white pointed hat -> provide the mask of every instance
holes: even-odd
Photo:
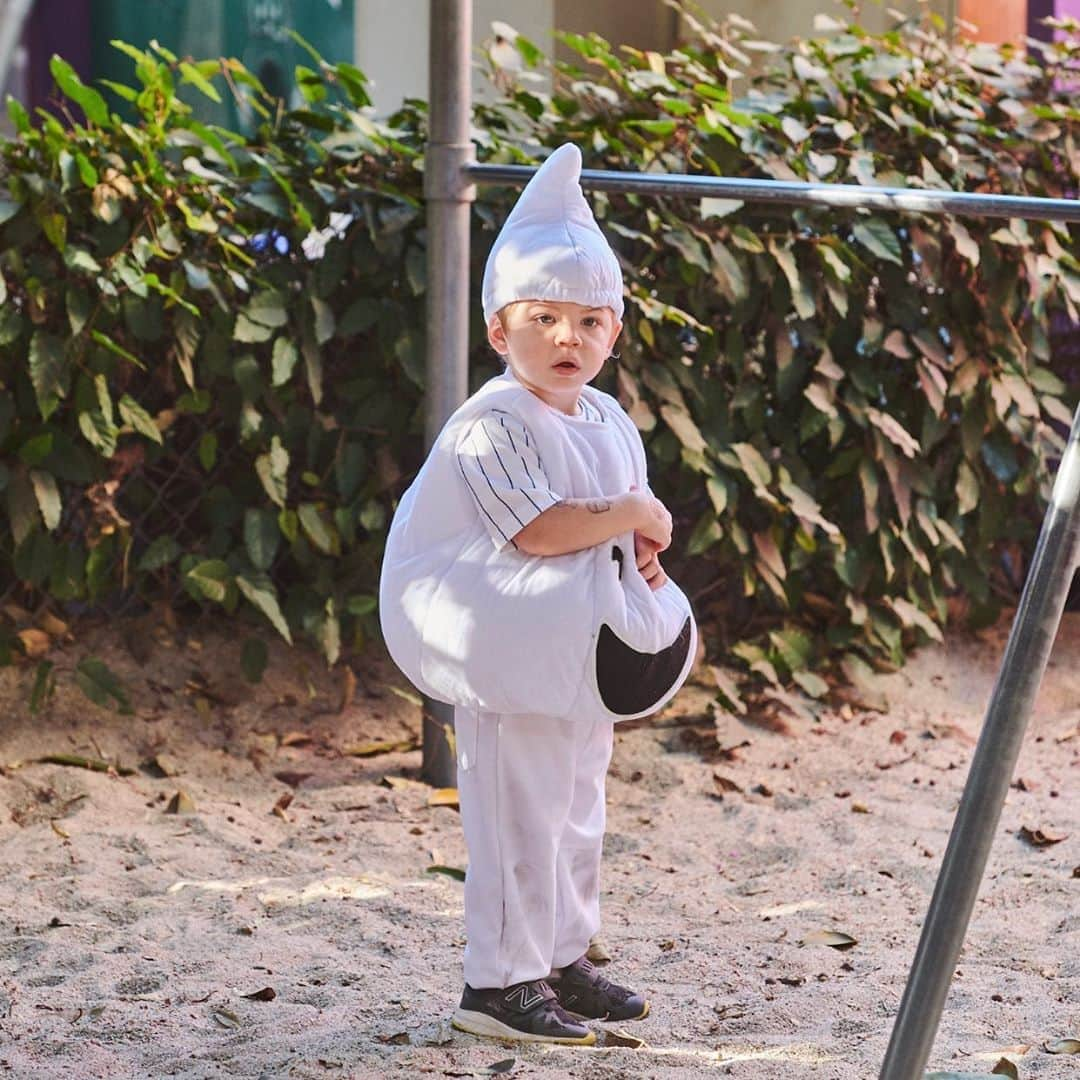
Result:
[[[484,271],[482,297],[485,323],[507,304],[520,300],[570,301],[588,307],[611,307],[620,320],[624,311],[622,274],[617,258],[597,224],[580,186],[581,152],[574,144],[566,143],[553,152],[527,184],[491,249]]]

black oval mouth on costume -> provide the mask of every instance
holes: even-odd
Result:
[[[632,716],[643,712],[658,703],[677,681],[686,663],[691,643],[691,621],[689,616],[672,644],[656,653],[642,653],[623,642],[606,623],[601,626],[596,649],[596,671],[598,692],[605,707],[616,716]]]

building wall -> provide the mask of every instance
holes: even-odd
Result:
[[[977,40],[995,43],[1019,41],[1028,31],[1028,0],[994,0],[993,4],[982,0],[958,0],[957,14],[959,18],[975,25],[977,29],[972,36]]]
[[[429,4],[423,0],[355,0],[356,63],[372,81],[371,95],[377,114],[385,114],[393,110],[407,96],[427,97],[429,52]],[[473,0],[473,45],[477,53],[491,34],[491,21],[505,21],[550,54],[553,45],[552,28],[555,23],[555,0]],[[487,80],[476,69],[473,80],[474,98],[487,92]]]
[[[552,27],[579,33],[595,31],[613,43],[666,52],[686,34],[677,14],[659,0],[473,0],[473,39],[477,50],[491,34],[491,20],[504,20],[549,53],[568,60],[572,54],[553,43]],[[356,63],[374,80],[373,98],[379,114],[392,110],[406,96],[427,96],[427,65],[428,3],[421,0],[356,0]],[[752,20],[759,38],[782,42],[812,35],[816,12],[844,12],[828,0],[696,0],[703,12],[717,19],[734,10]],[[1015,40],[1027,32],[1028,0],[928,0],[928,7],[950,23],[958,16],[980,25],[978,36],[985,40]],[[859,16],[860,23],[874,33],[892,26],[895,10],[912,15],[924,6],[921,0],[891,0],[879,3],[865,1]],[[1080,13],[1080,0],[1044,0],[1056,4],[1057,14]],[[479,96],[487,92],[486,82],[478,73],[474,80],[474,93]]]
[[[827,0],[819,0],[809,3],[804,0],[755,0],[751,3],[740,3],[729,0],[697,0],[697,5],[713,18],[720,19],[728,13],[735,12],[751,20],[760,39],[785,43],[793,38],[814,36],[814,18],[819,13],[833,14],[837,17],[847,16],[847,12]],[[898,11],[912,15],[923,6],[918,0],[893,0],[888,4],[864,3],[857,21],[871,32],[879,32],[888,28],[895,20],[889,11]],[[945,17],[949,16],[956,0],[931,0],[926,6]]]
[[[586,3],[576,0],[554,0],[555,28],[582,35],[594,31],[614,44],[630,44],[636,48],[663,52],[671,49],[676,42],[679,19],[677,13],[657,0],[590,0]],[[560,45],[555,54],[562,59],[573,59],[576,55]]]

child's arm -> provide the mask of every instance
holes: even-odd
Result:
[[[627,532],[638,532],[654,543],[656,550],[664,550],[670,545],[672,525],[670,513],[658,499],[644,492],[631,492],[614,497],[562,500],[536,517],[514,536],[515,545],[526,554],[546,556],[566,554],[595,546]]]

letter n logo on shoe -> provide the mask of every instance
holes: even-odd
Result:
[[[504,998],[507,1003],[513,1003],[517,999],[517,1006],[521,1012],[525,1012],[544,999],[544,995],[527,984],[522,984],[513,988]]]

